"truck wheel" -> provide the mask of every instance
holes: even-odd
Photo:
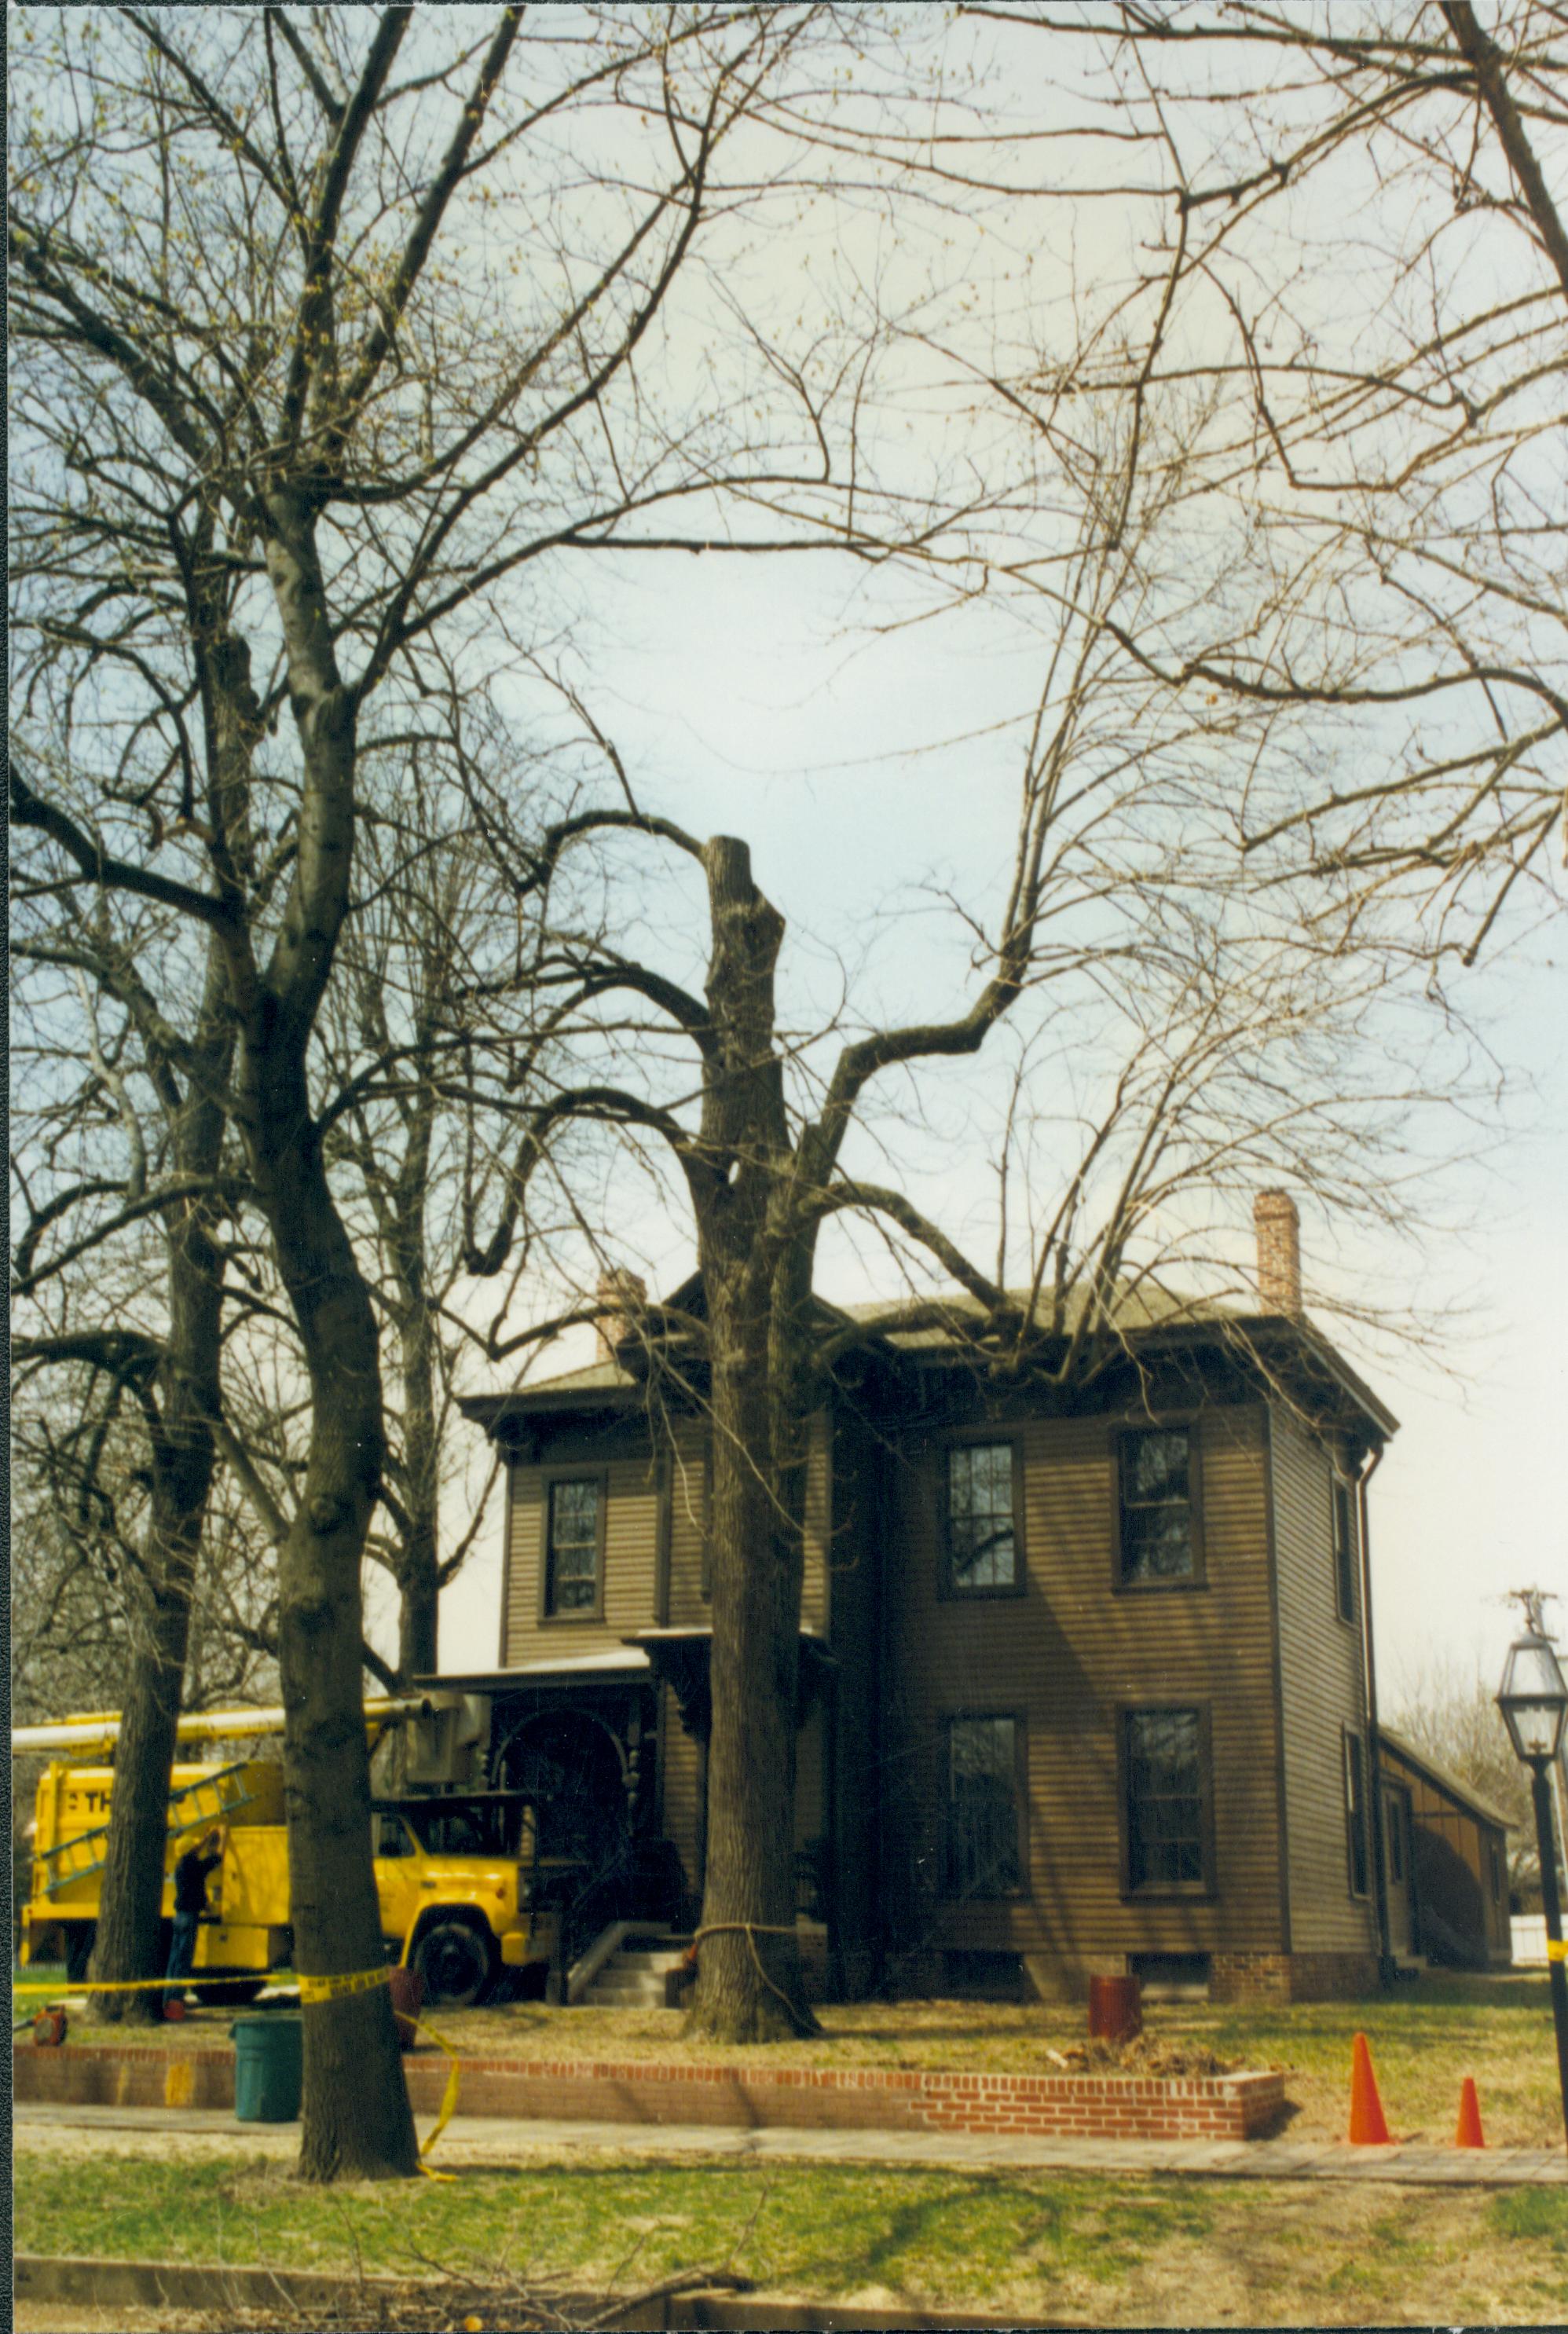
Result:
[[[426,2004],[432,2006],[467,2007],[476,2002],[488,1989],[493,1976],[494,1954],[488,1937],[466,1920],[437,1919],[417,1938],[410,1959],[422,1978]]]
[[[64,1961],[67,1978],[72,1984],[79,1984],[85,1979],[95,1937],[95,1923],[73,1922],[64,1924]]]

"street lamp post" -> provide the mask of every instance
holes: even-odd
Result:
[[[1532,1769],[1532,1792],[1548,1943],[1548,1968],[1565,2130],[1568,2134],[1568,1976],[1558,1888],[1549,1770],[1560,1751],[1568,1714],[1568,1688],[1552,1644],[1535,1619],[1536,1607],[1531,1611],[1531,1627],[1511,1645],[1496,1700],[1516,1756]]]

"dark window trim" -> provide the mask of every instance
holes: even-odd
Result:
[[[1027,1555],[1024,1529],[1024,1439],[1021,1430],[1000,1430],[993,1424],[945,1433],[937,1446],[937,1489],[938,1560],[937,1592],[938,1600],[967,1604],[1017,1598],[1026,1594]],[[953,1451],[978,1446],[1007,1447],[1011,1454],[1015,1577],[1009,1585],[974,1587],[957,1584],[952,1573],[948,1461]],[[967,1714],[1005,1716],[1011,1713],[999,1712]]]
[[[1348,1893],[1353,1901],[1366,1902],[1372,1891],[1371,1835],[1368,1804],[1369,1770],[1365,1741],[1358,1730],[1345,1725],[1342,1730],[1342,1787],[1345,1815]],[[1357,1809],[1352,1806],[1351,1781],[1352,1771],[1357,1775],[1360,1786],[1359,1815],[1361,1837],[1361,1861],[1364,1876],[1362,1886],[1357,1886],[1355,1831]],[[1352,1748],[1359,1754],[1352,1770]]]
[[[1120,1421],[1112,1431],[1111,1480],[1112,1565],[1111,1584],[1114,1594],[1135,1596],[1190,1592],[1208,1588],[1203,1508],[1204,1473],[1198,1413],[1177,1413],[1160,1418]],[[1138,1580],[1127,1577],[1122,1533],[1122,1455],[1127,1439],[1133,1433],[1185,1431],[1188,1444],[1188,1500],[1191,1522],[1192,1570],[1187,1575]]]
[[[608,1470],[567,1466],[540,1471],[541,1513],[538,1600],[538,1624],[543,1627],[602,1623],[604,1616],[608,1495]],[[598,1489],[595,1563],[595,1598],[592,1606],[580,1606],[559,1612],[551,1609],[551,1529],[553,1489],[562,1482],[594,1482]]]
[[[1014,1903],[1027,1900],[1031,1895],[1029,1857],[1027,1727],[1026,1713],[1016,1708],[976,1708],[968,1706],[942,1713],[939,1723],[942,1761],[941,1901],[951,1905]],[[950,1730],[958,1723],[1007,1721],[1014,1725],[1014,1800],[1019,1884],[986,1895],[957,1895],[950,1888],[951,1760]]]
[[[1330,1463],[1330,1523],[1334,1606],[1338,1622],[1352,1630],[1358,1629],[1357,1595],[1358,1528],[1354,1484],[1331,1455]],[[1342,1521],[1346,1534],[1342,1543]]]
[[[1198,1699],[1124,1702],[1116,1708],[1117,1777],[1121,1899],[1130,1905],[1210,1902],[1217,1900],[1211,1702]],[[1196,1712],[1198,1722],[1198,1743],[1202,1878],[1189,1884],[1132,1886],[1130,1853],[1129,1721],[1139,1714],[1178,1711]]]

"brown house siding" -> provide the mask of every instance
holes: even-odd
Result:
[[[1364,1899],[1351,1895],[1345,1801],[1343,1735],[1347,1726],[1366,1739],[1366,1712],[1360,1618],[1352,1626],[1338,1615],[1331,1529],[1332,1473],[1326,1445],[1282,1406],[1275,1406],[1270,1423],[1279,1607],[1280,1682],[1285,1742],[1285,1781],[1291,1943],[1296,1953],[1377,1952],[1376,1916],[1371,1881]]]
[[[1380,1755],[1385,1781],[1409,1790],[1419,1947],[1448,1958],[1443,1937],[1429,1934],[1434,1914],[1459,1937],[1473,1938],[1479,1953],[1488,1959],[1511,1960],[1505,1833],[1462,1808],[1386,1740]],[[1494,1847],[1502,1867],[1502,1894],[1493,1892],[1491,1860]]]
[[[1023,1421],[1024,1529],[1023,1594],[973,1601],[939,1595],[938,1447],[891,1470],[896,1523],[888,1588],[886,1777],[895,1836],[890,1893],[918,1907],[904,1945],[1021,1951],[1079,1970],[1129,1951],[1265,1951],[1281,1946],[1272,1649],[1262,1408],[1212,1409],[1193,1422],[1201,1461],[1206,1586],[1120,1592],[1113,1587],[1116,1421]],[[1211,1723],[1215,1895],[1163,1904],[1123,1899],[1118,1742],[1123,1708],[1173,1703],[1207,1708]],[[962,1714],[1014,1715],[1024,1725],[1026,1797],[1026,1886],[1015,1899],[962,1905],[942,1900],[943,1721]]]
[[[660,1802],[663,1833],[671,1840],[678,1855],[688,1886],[696,1889],[699,1877],[699,1749],[695,1738],[683,1727],[675,1696],[666,1688],[660,1692]]]
[[[589,1443],[567,1445],[539,1465],[515,1465],[511,1471],[506,1567],[507,1615],[503,1664],[608,1651],[625,1635],[653,1625],[656,1611],[659,1539],[659,1476],[644,1437],[633,1455],[607,1456]],[[601,1474],[605,1485],[602,1618],[540,1619],[540,1586],[545,1484],[552,1476]]]

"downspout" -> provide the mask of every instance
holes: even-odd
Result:
[[[1384,1455],[1384,1445],[1376,1445],[1357,1480],[1358,1519],[1361,1553],[1363,1664],[1369,1733],[1370,1834],[1374,1878],[1374,1900],[1379,1942],[1379,1981],[1387,1989],[1395,1983],[1396,1969],[1391,1951],[1385,1857],[1382,1778],[1373,1634],[1368,1500],[1368,1487]]]

